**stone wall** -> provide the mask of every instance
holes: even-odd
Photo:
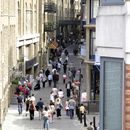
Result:
[[[8,85],[6,91],[5,89],[5,93],[2,99],[1,101],[0,99],[0,129],[2,125],[2,124],[5,119],[6,114],[8,110],[8,108],[10,104],[10,103],[15,91],[15,86],[11,85]]]

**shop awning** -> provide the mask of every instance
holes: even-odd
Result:
[[[56,49],[58,47],[58,43],[55,41],[53,41],[48,45],[49,49]]]

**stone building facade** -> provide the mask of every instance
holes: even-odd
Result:
[[[16,75],[16,73],[22,72],[23,75],[30,74],[34,74],[34,77],[38,72],[43,63],[44,45],[43,34],[44,36],[44,27],[43,20],[44,22],[43,11],[44,13],[43,8],[44,0],[0,0],[0,126],[4,120],[7,111],[10,104],[11,98],[14,93],[14,88],[12,84],[11,83],[13,79]]]
[[[11,93],[11,87],[10,80],[13,72],[15,68],[17,63],[17,59],[16,54],[17,53],[16,48],[16,33],[15,28],[16,30],[16,26],[15,5],[16,0],[9,1],[11,0],[0,0],[0,125],[1,125],[7,112],[10,101]]]
[[[36,76],[38,72],[39,68],[39,63],[41,56],[41,47],[42,47],[40,42],[42,42],[42,40],[40,38],[41,29],[39,33],[39,29],[43,27],[41,20],[39,23],[39,17],[43,17],[42,15],[40,16],[41,11],[43,6],[41,6],[41,10],[39,10],[40,3],[42,5],[40,0],[18,0],[16,4],[16,9],[17,15],[16,13],[17,21],[17,30],[16,28],[17,34],[17,59],[19,66],[18,65],[20,71],[22,71],[24,75],[29,74],[33,74]],[[40,22],[40,26],[39,24]]]

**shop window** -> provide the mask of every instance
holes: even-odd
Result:
[[[95,44],[96,34],[95,30],[90,30],[90,59],[94,60],[95,58]]]

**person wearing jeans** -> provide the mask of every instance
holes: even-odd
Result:
[[[47,130],[49,130],[49,121],[50,113],[47,106],[46,108],[45,106],[43,113],[42,112],[43,116],[43,127],[44,129],[47,128]]]
[[[23,104],[22,103],[18,103],[18,109],[19,115],[22,114]]]
[[[22,114],[23,104],[23,97],[19,94],[17,98],[18,105],[18,109],[19,115]]]
[[[75,100],[71,97],[71,100],[70,98],[68,103],[69,107],[69,113],[70,111],[69,115],[70,113],[70,119],[73,119],[74,115],[74,112],[76,104]]]

